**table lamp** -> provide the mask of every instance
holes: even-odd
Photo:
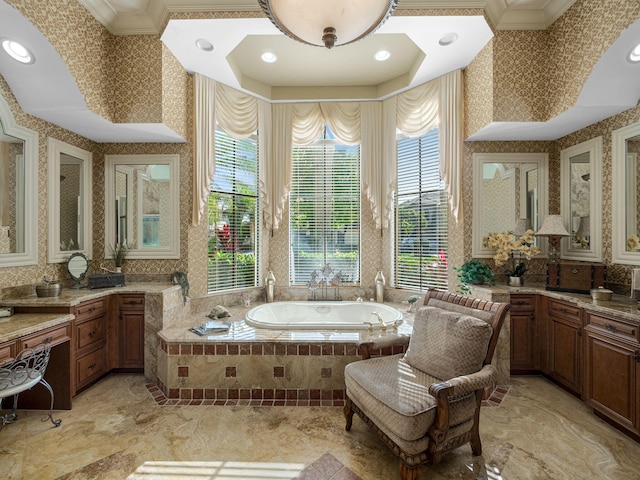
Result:
[[[550,263],[557,263],[559,259],[559,251],[558,249],[561,238],[570,236],[569,232],[566,229],[563,224],[563,220],[561,215],[547,215],[545,218],[541,227],[535,235],[539,237],[548,237],[548,241],[550,246],[549,259]]]

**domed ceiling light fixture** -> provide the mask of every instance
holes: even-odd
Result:
[[[340,46],[349,44],[363,38],[377,30],[389,17],[395,9],[399,0],[309,0],[302,2],[298,0],[258,0],[259,4],[267,16],[276,27],[286,35],[293,39],[309,45],[325,47],[329,49],[335,46]]]

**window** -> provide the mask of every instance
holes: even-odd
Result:
[[[290,232],[290,284],[308,284],[314,271],[318,274],[318,281],[323,280],[323,268],[327,263],[335,273],[341,273],[341,283],[359,283],[360,207],[360,146],[346,146],[338,144],[327,127],[323,138],[312,145],[293,147],[292,170],[292,181],[289,204]],[[324,276],[329,281],[334,275],[328,272]]]
[[[258,170],[258,148],[257,136],[242,140],[235,140],[220,130],[216,130],[215,136],[216,148],[216,168],[208,201],[208,221],[209,227],[208,250],[208,293],[231,289],[257,286],[257,252],[258,228],[258,190],[257,186]]]
[[[439,151],[438,130],[435,129],[418,138],[401,137],[397,143],[397,189],[395,197],[395,283],[397,287],[407,288],[447,290],[447,196],[440,178],[439,167]]]

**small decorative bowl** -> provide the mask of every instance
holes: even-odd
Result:
[[[603,287],[597,287],[599,288],[592,289],[591,292],[592,299],[598,301],[611,301],[612,297],[613,291],[610,290]]]
[[[36,293],[38,297],[56,297],[60,295],[62,288],[62,284],[58,282],[52,282],[46,283],[36,285]]]

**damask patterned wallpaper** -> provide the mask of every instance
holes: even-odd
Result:
[[[193,158],[193,80],[156,36],[113,37],[75,0],[58,0],[54,2],[35,2],[31,0],[7,0],[36,24],[62,56],[91,110],[109,120],[120,122],[163,122],[186,139],[185,144],[98,144],[24,113],[19,106],[4,79],[0,78],[0,94],[9,104],[17,123],[39,132],[39,171],[37,199],[39,207],[39,232],[47,229],[46,138],[50,136],[92,152],[93,158],[94,270],[104,261],[104,154],[151,154],[174,153],[180,155],[180,238],[181,258],[177,260],[126,260],[125,270],[156,278],[168,278],[171,272],[178,270],[188,273],[193,296],[206,295],[206,226],[191,226]],[[579,90],[595,61],[629,23],[640,16],[640,2],[617,0],[583,0],[575,4],[545,32],[499,31],[465,71],[466,134],[471,134],[494,120],[541,120],[561,113],[575,103]],[[463,198],[461,222],[449,221],[449,264],[455,267],[471,257],[472,199],[472,154],[482,152],[547,152],[550,156],[550,213],[560,213],[559,157],[561,149],[599,135],[604,136],[603,186],[604,193],[602,226],[605,262],[611,259],[611,130],[640,119],[640,107],[635,108],[554,142],[465,142],[463,156]],[[368,208],[363,206],[363,287],[369,287],[378,268],[389,272],[390,260],[386,253],[390,244],[390,231],[381,235],[373,226]],[[43,276],[65,278],[62,266],[46,264],[46,235],[39,236],[39,263],[35,266],[3,269],[0,287],[39,282]],[[263,268],[270,265],[278,270],[277,277],[287,278],[288,234],[282,230],[273,233],[262,232],[261,244],[271,252],[260,261]],[[262,16],[260,12],[196,12],[170,15],[170,18],[233,18]],[[629,267],[613,265],[609,269],[611,281],[629,284]],[[482,15],[482,10],[451,10],[444,11],[403,11],[403,15],[416,15],[424,13]],[[544,275],[544,260],[533,260],[532,274]]]

